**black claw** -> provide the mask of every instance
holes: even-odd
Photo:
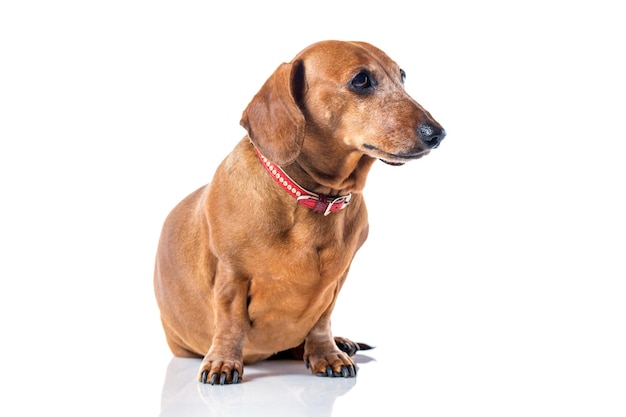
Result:
[[[208,376],[208,371],[203,371],[201,375],[201,382],[206,385]]]
[[[341,371],[342,377],[344,377],[345,378],[349,376],[349,372],[347,368],[344,366],[341,367]]]
[[[210,381],[210,384],[213,385],[217,382],[217,374],[213,374]]]
[[[356,350],[354,348],[351,344],[343,341],[338,341],[340,342],[336,342],[338,348],[345,353],[346,353],[350,356],[352,356]]]
[[[309,359],[306,359],[305,361],[305,365],[307,369],[310,369],[310,363]]]
[[[239,381],[239,374],[237,370],[234,370],[233,373],[233,378],[232,382],[233,384],[237,384]]]
[[[221,375],[220,380],[220,385],[224,385],[226,381],[226,378],[227,376],[225,372],[224,371]]]
[[[332,377],[333,375],[333,371],[331,366],[327,366],[326,370],[326,374],[328,377]]]

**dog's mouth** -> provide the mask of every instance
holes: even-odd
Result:
[[[418,159],[428,154],[431,151],[427,149],[415,153],[401,154],[397,154],[386,152],[372,145],[365,144],[362,146],[370,152],[367,153],[370,153],[381,161],[389,165],[394,166],[399,166],[404,165],[407,161]]]
[[[394,166],[399,166],[404,165],[404,162],[393,162],[385,160],[386,159],[379,158],[379,160],[389,165]]]

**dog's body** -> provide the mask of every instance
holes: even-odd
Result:
[[[303,356],[313,373],[334,376],[355,376],[356,368],[351,356],[358,346],[346,339],[333,340],[329,318],[354,256],[368,235],[367,213],[361,192],[371,165],[377,158],[394,165],[423,156],[443,139],[446,131],[403,90],[403,71],[381,51],[367,43],[328,41],[311,45],[296,56],[292,62],[280,65],[245,109],[241,122],[248,133],[218,167],[211,183],[192,193],[170,213],[163,228],[156,259],[155,291],[168,344],[176,357],[204,357],[199,374],[201,382],[237,383],[243,374],[243,364],[265,359],[281,351],[304,347]],[[313,203],[306,207],[291,186],[311,195]]]

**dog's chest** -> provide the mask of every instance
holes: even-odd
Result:
[[[303,323],[311,320],[315,321],[333,302],[344,279],[357,247],[354,236],[341,232],[340,236],[328,234],[311,234],[295,230],[283,235],[283,239],[272,239],[273,243],[271,248],[265,248],[263,259],[252,257],[249,264],[251,269],[255,271],[250,282],[248,312],[252,323],[289,321],[306,327],[309,323]]]
[[[333,248],[314,250],[310,249],[289,252],[290,256],[282,258],[283,267],[277,267],[278,264],[267,264],[254,275],[250,282],[248,298],[248,315],[251,327],[248,337],[250,343],[260,349],[271,351],[287,349],[300,343],[319,319],[334,303],[350,263],[350,258]]]
[[[264,249],[262,258],[252,256],[249,261],[253,263],[251,270],[255,270],[254,277],[268,287],[288,285],[294,290],[300,290],[306,292],[319,291],[341,279],[349,267],[355,251],[355,244],[337,239],[321,241],[315,237],[308,239],[292,239],[286,238],[281,241],[274,241],[273,247]]]
[[[346,228],[343,224],[332,227],[322,227],[306,222],[302,222],[269,238],[273,243],[271,250],[274,260],[273,264],[277,263],[284,274],[299,276],[311,285],[325,285],[336,280],[343,275],[349,266],[356,251],[359,246],[358,238],[359,234],[357,228]]]

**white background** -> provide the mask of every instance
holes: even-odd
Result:
[[[448,135],[441,147],[427,157],[399,168],[375,163],[365,191],[370,213],[371,236],[356,258],[332,320],[336,334],[376,345],[371,362],[362,364],[356,387],[336,401],[333,413],[371,415],[372,407],[359,399],[373,397],[382,411],[392,402],[412,415],[554,415],[623,416],[626,412],[626,223],[624,143],[625,83],[623,12],[611,1],[526,1],[522,2],[372,1],[261,2],[65,1],[6,1],[0,7],[0,374],[3,415],[33,415],[37,412],[81,412],[91,415],[158,415],[165,372],[171,357],[163,337],[152,291],[153,260],[161,224],[170,209],[189,192],[209,181],[216,166],[245,133],[238,123],[243,109],[274,69],[309,44],[322,39],[365,40],[385,50],[407,73],[406,89],[446,128]]]

